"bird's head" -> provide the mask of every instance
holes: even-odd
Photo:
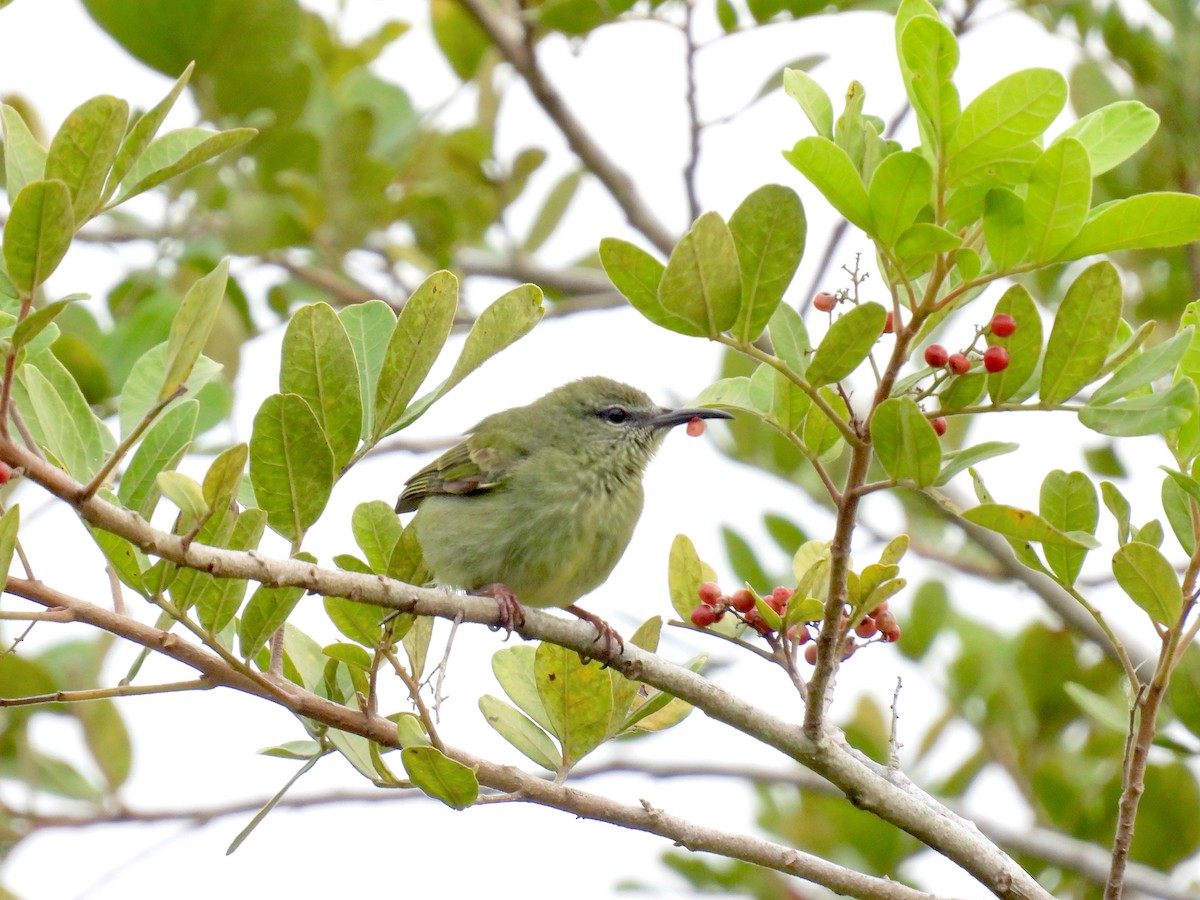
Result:
[[[540,432],[545,443],[570,453],[577,453],[591,465],[606,464],[639,476],[670,429],[693,419],[732,418],[728,412],[712,409],[668,409],[655,404],[645,393],[631,386],[600,376],[592,376],[563,385],[526,407],[530,421]]]

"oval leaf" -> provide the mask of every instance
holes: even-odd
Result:
[[[324,510],[334,483],[334,461],[323,431],[313,412],[302,398],[293,394],[276,394],[267,398],[255,416],[250,444],[250,477],[258,503],[266,511],[270,527],[289,540],[296,541]]]
[[[1112,569],[1117,582],[1130,598],[1158,624],[1169,627],[1175,625],[1182,611],[1183,598],[1178,576],[1170,563],[1156,547],[1136,541],[1132,541],[1119,548],[1112,558]]]
[[[814,387],[835,382],[845,378],[862,363],[881,334],[886,320],[887,313],[883,306],[872,302],[855,307],[834,321],[825,337],[819,344],[806,372],[806,378]]]

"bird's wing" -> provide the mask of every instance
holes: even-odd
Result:
[[[395,507],[397,513],[416,510],[423,498],[433,495],[461,495],[485,492],[501,484],[505,474],[522,454],[517,448],[502,449],[495,446],[472,446],[480,443],[477,436],[455,446],[415,474],[407,481]]]

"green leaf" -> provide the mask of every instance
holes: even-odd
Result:
[[[19,525],[19,505],[13,505],[0,516],[0,584],[5,584],[8,576],[17,540]]]
[[[1126,396],[1149,385],[1175,369],[1188,349],[1196,329],[1189,325],[1169,339],[1146,351],[1135,354],[1116,370],[1111,378],[1096,390],[1089,399],[1089,405],[1101,405]]]
[[[563,768],[569,769],[607,738],[613,706],[612,688],[607,672],[599,666],[582,664],[576,652],[544,641],[537,649],[534,660],[534,676],[538,694],[552,727],[551,732],[558,738],[563,750]]]
[[[130,198],[162,183],[248,141],[258,133],[254,128],[237,128],[219,132],[198,128],[184,128],[169,133],[151,142],[135,161],[122,181],[122,189],[110,207],[122,204]]]
[[[1197,388],[1189,378],[1172,385],[1171,389],[1096,406],[1091,400],[1079,412],[1079,421],[1094,431],[1113,436],[1133,436],[1162,433],[1183,425],[1195,411],[1197,402]]]
[[[852,224],[870,234],[872,230],[869,199],[860,174],[844,150],[827,137],[814,136],[804,138],[797,142],[792,150],[783,152],[784,157],[810,181],[839,213]]]
[[[517,749],[537,765],[550,771],[557,771],[559,767],[559,753],[551,738],[529,718],[494,696],[484,695],[479,700],[479,707],[489,725]]]
[[[247,444],[239,443],[227,448],[215,457],[204,477],[202,485],[205,499],[210,509],[223,509],[230,506],[237,497],[244,477],[249,450]]]
[[[1099,517],[1099,505],[1094,485],[1085,473],[1054,470],[1043,480],[1040,493],[1039,512],[1044,519],[1060,531],[1094,533]],[[1073,585],[1078,576],[1087,552],[1085,549],[1046,544],[1043,549],[1047,565],[1064,585]]]
[[[1008,368],[996,373],[989,373],[987,377],[989,395],[994,403],[1003,403],[1015,397],[1034,375],[1041,357],[1043,328],[1040,313],[1028,290],[1022,285],[1013,285],[1001,296],[994,309],[993,315],[1009,314],[1018,324],[1012,335],[1002,338],[989,333],[988,342],[990,346],[1000,346],[1009,350],[1010,360]]]
[[[1087,218],[1090,206],[1092,177],[1087,153],[1082,144],[1071,137],[1054,143],[1035,164],[1030,174],[1024,208],[1025,237],[1033,260],[1039,262],[1054,259],[1079,233]]]
[[[891,247],[903,232],[914,223],[921,210],[930,204],[932,197],[933,172],[929,162],[916,152],[903,151],[891,154],[882,161],[875,171],[868,189],[870,217],[874,227],[876,239],[886,246]]]
[[[284,623],[304,594],[304,587],[271,587],[260,584],[252,595],[243,612],[238,624],[238,632],[242,658],[252,659],[263,647],[274,632]],[[308,560],[315,563],[315,557]]]
[[[1172,247],[1200,239],[1200,196],[1167,192],[1151,192],[1119,200],[1105,206],[1088,220],[1078,234],[1058,255],[1059,262],[1092,255],[1134,249]]]
[[[362,404],[359,373],[353,347],[340,319],[331,307],[323,302],[302,307],[293,314],[284,336],[281,353],[280,392],[298,395],[308,403],[324,431],[333,454],[335,467],[341,469],[350,459],[358,445],[362,423]]]
[[[73,380],[63,388],[71,392],[64,395],[57,383],[50,380],[39,367],[27,364],[18,368],[14,388],[14,398],[37,442],[77,480],[87,482],[95,475],[107,454],[100,436],[104,428],[87,405]]]
[[[1112,262],[1104,261],[1089,267],[1070,286],[1057,312],[1047,345],[1040,384],[1040,396],[1046,404],[1059,403],[1069,398],[1094,379],[1104,363],[1117,331],[1122,305],[1122,294],[1119,275]]]
[[[664,310],[688,322],[695,336],[714,338],[733,327],[738,317],[742,294],[742,287],[737,248],[729,227],[717,213],[709,212],[699,218],[672,251],[658,289],[658,300]]]
[[[379,574],[386,573],[389,561],[401,536],[403,529],[395,512],[386,502],[376,500],[358,504],[352,515],[352,529],[357,543],[374,573]]]
[[[788,68],[784,70],[782,80],[783,87],[787,95],[797,101],[819,136],[832,139],[834,116],[832,103],[828,95],[814,79],[801,69]]]
[[[368,648],[373,648],[378,645],[382,635],[382,623],[391,611],[375,605],[337,597],[325,597],[323,606],[333,625],[346,637]],[[397,635],[402,636],[407,630],[407,626],[403,625],[402,620],[407,613],[393,619]]]
[[[449,335],[458,305],[458,282],[454,275],[444,270],[431,274],[411,295],[397,320],[387,347],[374,398],[372,443],[392,432],[399,421],[407,405],[425,379]]]
[[[1106,507],[1114,517],[1117,527],[1118,541],[1121,545],[1129,540],[1131,509],[1129,502],[1111,482],[1103,481],[1100,484],[1102,498]]]
[[[478,797],[479,784],[474,771],[461,763],[449,758],[433,747],[411,746],[401,750],[402,763],[412,783],[427,795],[444,803],[454,809],[464,809],[474,804]]]
[[[181,512],[195,520],[203,518],[208,512],[209,508],[204,498],[201,485],[188,475],[175,471],[165,471],[157,473],[156,484],[160,492],[179,508]]]
[[[1190,556],[1196,549],[1196,532],[1192,517],[1193,498],[1178,480],[1179,473],[1169,472],[1172,477],[1164,478],[1160,491],[1162,507],[1173,532],[1184,551]]]
[[[615,238],[603,238],[600,244],[599,253],[601,262],[610,280],[622,295],[646,318],[653,323],[674,332],[691,336],[703,336],[688,320],[667,311],[659,301],[658,292],[666,267],[646,251],[626,241]]]
[[[211,633],[219,635],[232,623],[243,601],[248,583],[246,579],[222,578],[209,580],[201,585],[201,589],[195,600],[197,615],[202,625]],[[266,526],[266,515],[261,509],[250,508],[237,515],[231,534],[225,543],[231,551],[249,551],[258,548]],[[228,649],[232,649],[232,632],[220,642]]]
[[[150,110],[136,118],[126,134],[114,159],[108,179],[102,195],[102,204],[108,200],[153,139],[189,80],[194,68],[194,62],[189,62],[166,96]]]
[[[729,222],[741,272],[742,296],[737,318],[731,330],[734,338],[747,343],[756,339],[771,319],[795,273],[803,254],[806,231],[804,211],[798,196],[791,188],[769,183],[755,190],[735,210]]]
[[[942,456],[938,436],[914,400],[906,397],[888,399],[878,406],[871,419],[870,430],[875,451],[882,465],[893,478],[899,481],[912,481],[922,487],[932,484],[938,475]]]
[[[225,292],[229,262],[226,256],[212,271],[195,281],[187,292],[171,325],[166,352],[164,381],[158,396],[160,400],[168,397],[189,379],[215,324]]]
[[[1024,215],[1024,201],[1013,192],[1004,188],[989,190],[985,197],[983,223],[986,245],[996,271],[1005,272],[1019,264],[1028,255],[1028,244],[1025,236]]]
[[[430,24],[435,41],[457,76],[464,81],[468,81],[475,75],[491,43],[487,34],[465,8],[452,0],[432,0],[430,7]]]
[[[65,183],[70,191],[76,226],[88,220],[98,204],[105,181],[125,133],[129,111],[127,102],[105,94],[87,100],[69,114],[52,140],[45,163],[45,178],[58,179]]]
[[[1114,102],[1088,113],[1066,129],[1055,141],[1070,137],[1079,141],[1088,152],[1093,178],[1103,174],[1133,155],[1150,139],[1158,128],[1159,115],[1136,99]]]
[[[121,436],[128,436],[156,404],[166,376],[166,363],[167,343],[163,342],[147,351],[134,364],[119,397],[118,414]],[[188,391],[173,406],[196,396],[200,389],[220,375],[222,366],[202,356],[196,363],[188,380]]]
[[[531,331],[544,315],[542,290],[535,285],[523,284],[510,290],[487,307],[476,319],[466,338],[462,349],[449,375],[435,388],[411,404],[401,417],[398,428],[406,427],[427,410],[435,401],[443,396],[489,359]]]
[[[574,169],[562,177],[551,190],[533,223],[522,247],[524,252],[531,254],[541,247],[545,240],[551,236],[560,223],[576,193],[584,175],[584,169]]]
[[[67,252],[74,234],[74,218],[68,186],[60,180],[38,180],[26,184],[13,202],[3,229],[3,256],[8,276],[23,294],[31,295],[55,269]]]
[[[782,361],[795,373],[803,375],[807,368],[812,350],[807,329],[800,314],[789,305],[783,304],[777,306],[768,324],[768,331],[774,353]]]
[[[970,522],[1016,540],[1037,542],[1048,545],[1087,549],[1093,548],[1099,544],[1087,535],[1064,533],[1035,513],[1007,505],[992,503],[983,503],[962,513],[962,517]]]
[[[677,534],[673,540],[668,559],[668,587],[673,608],[683,621],[689,621],[690,614],[697,602],[699,585],[703,582],[701,563],[691,539],[683,534]]]
[[[190,400],[171,408],[146,431],[118,486],[118,497],[123,505],[149,520],[160,497],[156,476],[162,471],[175,468],[194,439],[199,406],[198,401]]]
[[[992,441],[943,454],[942,459],[942,468],[933,484],[938,487],[947,484],[955,475],[984,460],[1015,451],[1020,447],[1017,443]]]
[[[960,127],[961,109],[959,95],[953,81],[953,75],[959,60],[959,48],[953,32],[938,18],[918,15],[905,25],[899,39],[900,54],[908,70],[904,79],[909,98],[917,115],[923,141],[932,153],[940,156]]]
[[[910,274],[922,267],[927,268],[935,254],[956,250],[963,244],[960,236],[946,229],[931,223],[918,222],[903,231],[896,241],[894,251]]]
[[[275,394],[266,399],[255,416],[250,444],[250,477],[258,503],[266,511],[270,527],[290,541],[298,541],[308,527],[316,521],[327,503],[335,478],[333,457],[319,423],[306,402],[295,394]]]
[[[985,89],[963,111],[959,126],[948,149],[948,176],[951,182],[960,181],[964,172],[979,167],[981,163],[1000,157],[1006,152],[1042,135],[1063,109],[1067,96],[1067,84],[1060,72],[1045,68],[1030,68],[1013,73]]]
[[[379,299],[344,307],[338,314],[352,346],[358,371],[360,400],[375,398],[379,374],[382,368],[388,344],[397,318],[388,305]],[[372,402],[361,402],[362,412],[361,438],[366,439],[371,435],[373,427],[374,406]]]
[[[846,377],[863,362],[882,333],[886,318],[886,311],[882,305],[873,302],[862,304],[850,310],[834,321],[825,337],[819,344],[806,372],[806,379],[815,386],[836,382]]]
[[[18,322],[12,334],[11,343],[14,350],[24,347],[45,330],[69,304],[87,296],[85,294],[59,300],[33,310],[23,319]]]
[[[36,140],[21,114],[12,106],[0,103],[0,123],[3,127],[4,149],[4,166],[8,199],[11,206],[26,184],[43,179],[47,152]]]
[[[498,651],[492,657],[492,672],[511,701],[548,733],[553,730],[546,710],[539,695],[534,672],[536,648],[523,645]]]
[[[1153,621],[1163,626],[1172,627],[1177,623],[1182,610],[1183,599],[1178,577],[1170,563],[1157,548],[1149,544],[1132,541],[1117,549],[1112,561],[1112,569],[1117,582],[1130,598],[1151,617]]]

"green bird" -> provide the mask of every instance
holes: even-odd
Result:
[[[467,438],[409,478],[396,504],[396,513],[417,511],[413,523],[425,562],[436,582],[496,599],[499,609],[498,626],[509,632],[524,623],[523,606],[562,608],[594,625],[610,659],[614,643],[623,650],[623,640],[605,621],[573,604],[606,580],[627,547],[643,507],[642,475],[670,428],[697,419],[732,418],[728,412],[711,409],[669,409],[658,406],[640,390],[604,377],[588,377],[559,387],[530,404],[489,415],[468,432]]]

